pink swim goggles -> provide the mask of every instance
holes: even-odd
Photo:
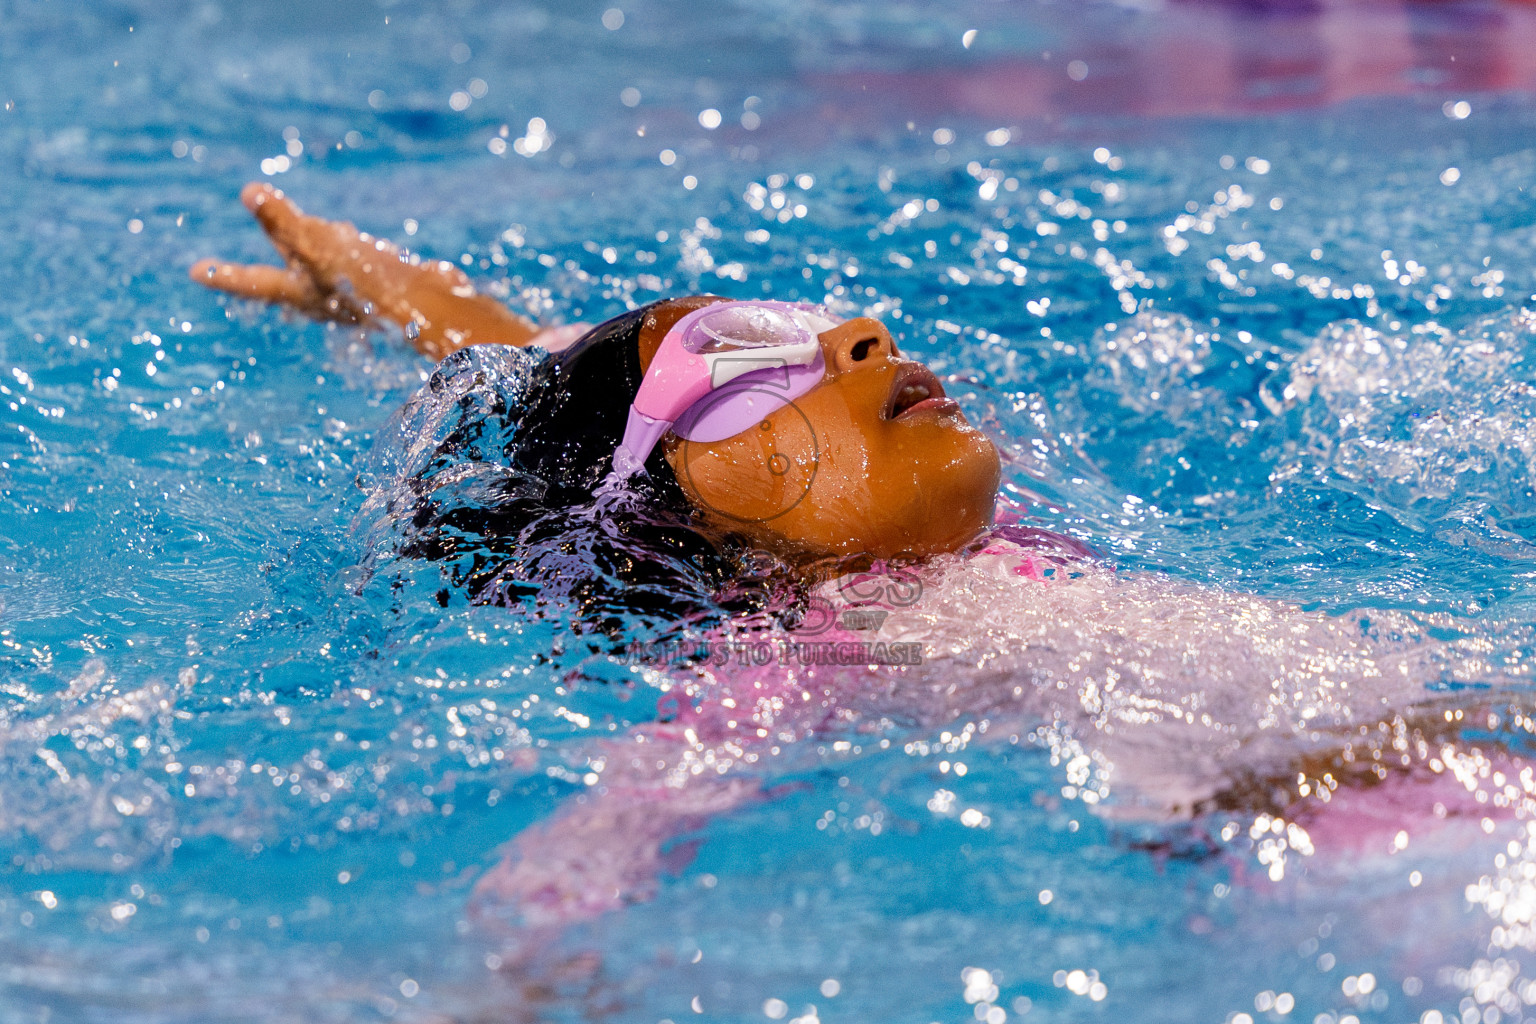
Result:
[[[713,304],[687,314],[668,331],[644,378],[629,412],[624,438],[613,457],[614,473],[622,480],[639,472],[655,447],[669,429],[689,441],[710,442],[734,436],[818,386],[826,370],[817,335],[836,325],[819,306],[771,301],[740,301]]]

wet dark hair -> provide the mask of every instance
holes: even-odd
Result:
[[[387,454],[364,512],[374,517],[372,547],[379,554],[440,562],[449,582],[475,603],[522,605],[565,619],[579,632],[647,639],[690,627],[702,627],[757,603],[738,585],[741,564],[728,542],[703,534],[660,449],[650,455],[645,476],[632,479],[622,502],[602,500],[595,493],[606,476],[642,379],[638,336],[653,305],[610,319],[558,354],[496,346],[468,347],[447,357],[391,425],[394,436],[381,441]]]

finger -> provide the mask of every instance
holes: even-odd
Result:
[[[233,264],[210,259],[196,263],[189,272],[191,279],[206,287],[240,297],[273,303],[282,303],[305,309],[318,307],[322,299],[309,277],[284,268],[266,265]]]
[[[270,200],[286,202],[289,206],[293,206],[292,201],[287,199],[284,193],[268,182],[253,181],[248,183],[243,187],[240,197],[242,204],[254,214]]]
[[[253,182],[242,189],[242,201],[252,213],[291,270],[312,278],[314,288],[328,296],[340,288],[341,282],[371,272],[370,259],[377,251],[397,255],[394,247],[357,230],[352,224],[307,215],[281,191],[267,183]]]
[[[250,182],[241,190],[241,201],[257,220],[285,262],[292,263],[298,255],[295,236],[298,226],[307,219],[300,208],[281,191],[269,183],[261,182]]]

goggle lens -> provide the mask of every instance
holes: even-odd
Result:
[[[810,333],[801,320],[790,311],[761,306],[735,305],[707,315],[697,322],[695,329],[707,339],[696,350],[701,354],[734,350],[778,347],[803,340]]]

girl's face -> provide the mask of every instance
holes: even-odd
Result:
[[[957,549],[990,523],[1001,471],[993,443],[968,423],[930,369],[901,358],[887,329],[876,320],[858,317],[819,335],[827,370],[824,382],[742,434],[717,442],[692,442],[668,434],[665,453],[686,496],[716,525],[786,553],[812,555],[863,553],[883,558],[920,557]],[[649,330],[652,345],[642,338],[642,360],[647,363],[660,336]]]

